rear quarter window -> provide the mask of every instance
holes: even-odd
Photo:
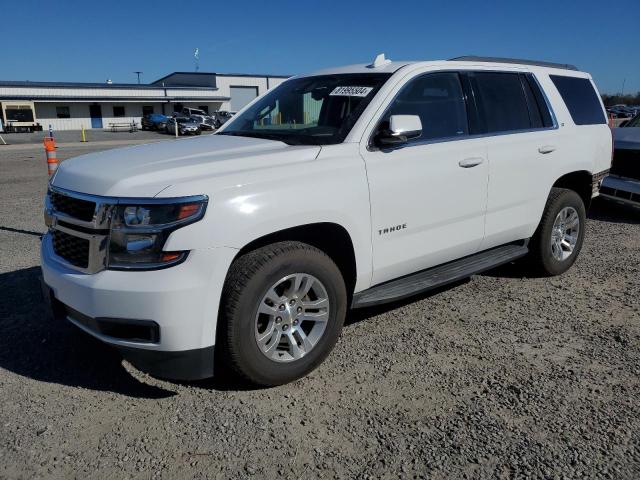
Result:
[[[589,79],[554,75],[550,75],[550,78],[558,90],[570,113],[573,120],[576,125],[585,125],[606,124],[606,118],[601,105],[598,95]]]

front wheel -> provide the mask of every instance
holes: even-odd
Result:
[[[530,244],[531,250],[530,259],[535,269],[544,275],[552,276],[559,275],[567,271],[574,263],[582,247],[585,232],[586,214],[583,200],[575,191],[558,188],[552,188],[539,226],[531,240]]]
[[[280,242],[263,247],[239,257],[232,265],[224,286],[219,319],[218,345],[224,363],[243,378],[256,385],[273,386],[290,382],[306,375],[318,366],[333,348],[340,334],[346,313],[347,297],[344,280],[336,264],[323,252],[307,244],[296,242]]]

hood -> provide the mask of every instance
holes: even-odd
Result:
[[[77,192],[107,196],[152,197],[170,186],[191,181],[230,174],[313,160],[318,156],[320,146],[291,146],[279,141],[233,136],[209,135],[201,137],[179,139],[104,151],[81,156],[62,162],[53,180],[53,185]]]
[[[613,128],[613,132],[614,144],[616,149],[627,149],[640,150],[640,127],[621,127],[617,128]]]

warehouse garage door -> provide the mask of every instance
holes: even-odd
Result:
[[[230,93],[231,99],[230,103],[231,107],[231,111],[237,112],[238,111],[258,96],[258,87],[238,87],[230,86]]]

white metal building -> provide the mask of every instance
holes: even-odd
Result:
[[[237,111],[257,96],[282,83],[288,77],[272,75],[228,74],[197,72],[175,72],[149,84],[82,83],[48,82],[0,81],[0,117],[5,127],[9,124],[20,125],[20,120],[30,120],[45,129],[50,126],[55,130],[108,129],[112,123],[139,123],[142,116],[148,113],[163,113],[169,115],[186,107],[199,108],[209,112],[218,110]]]

